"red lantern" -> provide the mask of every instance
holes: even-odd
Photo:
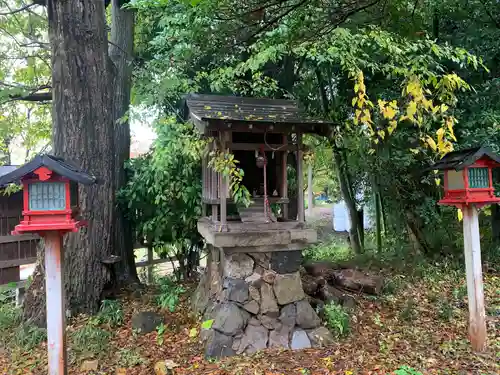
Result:
[[[75,166],[59,158],[48,155],[38,155],[30,162],[10,173],[2,176],[0,183],[8,183],[21,181],[23,188],[23,219],[15,228],[12,234],[20,234],[29,232],[42,233],[48,231],[74,232],[86,223],[79,219],[78,182],[86,184],[95,183],[95,178],[82,171]]]
[[[492,169],[500,166],[500,156],[499,156],[484,148],[475,148],[452,152],[446,155],[437,163],[432,168],[438,170],[444,170],[444,197],[438,203],[442,205],[452,205],[461,208],[470,204],[480,207],[488,204],[500,202],[500,197],[495,197],[492,176]]]

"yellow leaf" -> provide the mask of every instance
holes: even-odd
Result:
[[[380,130],[377,132],[381,139],[384,139],[385,138],[385,134],[384,130]]]
[[[371,148],[370,150],[369,148],[368,154],[371,155],[375,153],[375,149]]]
[[[352,106],[354,107],[356,105],[357,99],[355,96],[352,100]]]
[[[415,101],[410,101],[407,108],[407,116],[411,119],[416,114],[417,110],[417,105]]]
[[[198,330],[196,328],[192,328],[189,332],[189,337],[192,338],[196,337],[198,334]]]
[[[414,154],[418,154],[419,152],[419,150],[417,149],[412,149],[414,148],[410,149],[410,151]]]
[[[461,209],[458,209],[457,216],[459,221],[462,221],[463,219],[463,213]]]
[[[442,113],[446,112],[447,111],[449,107],[445,104],[441,104],[441,108],[440,108]]]
[[[429,136],[427,136],[426,143],[431,147],[433,151],[436,151],[437,150],[437,146],[434,140]]]
[[[435,180],[436,185],[439,186],[441,181],[441,179],[437,178]]]
[[[207,105],[205,106],[204,107],[205,110],[209,110],[213,107]]]

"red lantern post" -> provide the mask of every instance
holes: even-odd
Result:
[[[452,205],[462,210],[463,216],[464,250],[466,270],[469,312],[469,337],[474,351],[485,351],[487,334],[486,330],[484,298],[479,229],[478,208],[491,204],[496,204],[500,203],[500,198],[495,196],[492,175],[492,169],[500,166],[500,157],[485,148],[473,148],[454,152],[446,155],[431,168],[444,171],[444,197],[438,203],[442,205]]]
[[[67,374],[66,363],[66,345],[65,298],[63,277],[64,261],[64,253],[62,247],[62,240],[64,235],[69,232],[75,232],[86,223],[79,218],[78,197],[78,182],[88,185],[96,183],[96,179],[72,164],[50,155],[38,155],[30,162],[12,172],[1,177],[0,184],[6,184],[20,181],[23,186],[23,219],[15,228],[12,234],[37,233],[44,239],[45,253],[46,293],[48,349],[48,359],[49,375],[63,375]]]

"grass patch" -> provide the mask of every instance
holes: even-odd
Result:
[[[14,332],[13,338],[13,342],[16,347],[24,350],[25,351],[29,351],[33,349],[43,342],[47,340],[47,333],[46,329],[37,327],[37,326],[30,324],[21,324],[21,326],[17,327]]]
[[[180,295],[186,291],[181,285],[177,284],[173,278],[169,277],[164,277],[159,279],[158,283],[159,289],[159,293],[157,297],[157,303],[161,308],[166,309],[167,307],[170,312],[174,312],[176,307],[179,302]]]
[[[346,261],[353,258],[353,254],[347,243],[344,239],[337,236],[331,236],[328,240],[324,242],[314,246],[310,247],[303,252],[304,258],[310,260],[316,261],[327,260],[336,262]]]
[[[12,303],[4,303],[0,305],[0,337],[4,337],[5,335],[4,333],[20,325],[21,321],[21,310],[13,305]]]
[[[330,303],[324,306],[324,316],[327,324],[332,333],[337,337],[342,337],[347,335],[350,331],[350,320],[348,312],[341,306],[334,303]]]
[[[117,327],[122,325],[124,320],[124,315],[121,303],[116,300],[106,300],[102,301],[99,313],[94,317],[91,318],[90,323],[96,325],[105,324],[112,328]]]
[[[105,354],[108,347],[111,334],[107,331],[89,324],[82,327],[70,333],[71,351],[73,355],[79,358],[94,358]]]
[[[127,368],[137,366],[142,364],[146,364],[149,362],[142,357],[136,349],[130,349],[127,348],[119,350],[117,354],[118,358],[117,362],[120,367]]]

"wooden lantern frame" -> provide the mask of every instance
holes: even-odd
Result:
[[[461,208],[473,204],[478,208],[491,204],[500,203],[500,197],[496,197],[493,182],[493,177],[492,170],[500,166],[500,157],[487,149],[483,148],[475,148],[465,150],[457,151],[447,154],[437,163],[431,168],[444,171],[444,196],[438,203],[441,205],[449,205]],[[472,187],[469,176],[469,172],[473,169],[487,169],[488,182],[486,187]],[[462,183],[461,187],[450,187],[450,179],[451,173],[460,173],[457,177]]]

